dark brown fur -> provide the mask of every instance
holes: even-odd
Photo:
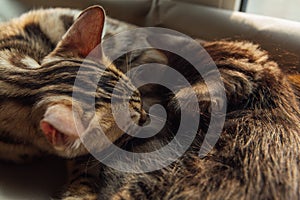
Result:
[[[247,42],[238,42],[218,41],[203,44],[205,48],[215,61],[224,83],[227,97],[227,112],[225,125],[221,136],[211,152],[202,159],[198,155],[210,118],[210,107],[212,103],[217,103],[222,106],[224,102],[211,101],[209,95],[207,87],[199,75],[188,62],[172,54],[166,53],[170,65],[184,75],[190,81],[199,101],[200,113],[195,113],[189,106],[189,92],[185,87],[172,95],[162,95],[166,90],[160,90],[155,87],[142,88],[143,99],[152,99],[166,106],[169,114],[168,123],[158,136],[144,140],[133,139],[124,145],[125,149],[137,152],[157,149],[165,144],[176,131],[179,120],[179,109],[177,99],[185,100],[186,109],[190,109],[192,115],[200,115],[201,119],[197,137],[189,150],[178,160],[164,169],[149,173],[139,174],[130,174],[119,172],[104,166],[91,168],[84,172],[87,159],[79,157],[75,159],[73,170],[67,191],[59,198],[70,199],[208,199],[300,199],[299,150],[300,145],[299,128],[299,111],[297,98],[294,94],[299,91],[299,78],[295,76],[288,79],[281,71],[275,62],[270,60],[266,51],[260,50],[258,46]],[[45,19],[51,19],[41,11],[36,13],[38,17],[24,17],[20,26],[10,25],[9,34],[6,34],[7,30],[1,32],[2,38],[0,48],[9,54],[8,59],[10,65],[16,66],[31,75],[37,72],[44,74],[47,79],[62,80],[59,75],[63,73],[51,74],[51,68],[56,69],[55,61],[42,67],[25,70],[28,66],[21,62],[25,55],[36,60],[37,66],[45,56],[49,54],[72,23],[73,15],[59,15],[58,19],[63,22],[63,29],[60,36],[54,34],[60,31],[52,30],[50,24],[42,29],[41,25],[45,25]],[[10,110],[13,114],[15,109],[19,111],[20,117],[19,124],[29,118],[21,113],[29,112],[31,108],[23,109],[30,106],[32,102],[25,106],[18,101],[13,104],[6,98],[28,97],[34,90],[30,90],[27,95],[25,89],[15,92],[16,85],[2,84],[8,92],[1,96],[2,108],[4,102],[8,102],[3,111]],[[25,143],[20,144],[16,136],[12,140],[2,129],[1,134],[2,155],[6,159],[23,159],[12,157],[10,148],[6,148],[5,144],[17,151],[16,156],[40,154],[39,150]],[[137,54],[138,59],[126,61],[120,59],[115,62],[118,68],[125,72],[128,67],[133,67],[150,60],[161,59],[154,54]],[[36,86],[36,81],[29,75],[15,73],[14,83],[24,82],[32,86]],[[70,78],[73,64],[79,60],[75,59],[70,63],[66,62],[63,66]],[[30,45],[23,36],[28,36],[37,45]],[[15,115],[11,114],[3,119],[12,121]],[[59,93],[72,87],[64,88],[58,84]],[[100,177],[94,177],[95,171],[100,170]],[[49,16],[59,10],[50,10]],[[7,81],[7,76],[3,74],[2,79]],[[118,27],[118,21],[111,25]],[[115,69],[110,69],[114,72],[122,73]],[[61,53],[60,49],[53,53]],[[16,35],[19,30],[22,34]],[[66,56],[73,52],[68,51]],[[10,71],[7,67],[6,74]],[[218,88],[213,92],[218,93]]]
[[[138,174],[128,174],[115,171],[106,167],[100,177],[104,181],[100,195],[101,199],[125,200],[134,199],[256,199],[300,199],[300,181],[299,158],[300,139],[299,110],[296,97],[287,78],[281,71],[275,62],[269,60],[267,52],[262,50],[256,45],[246,42],[231,42],[221,41],[205,43],[204,46],[216,63],[224,83],[227,97],[227,113],[225,125],[218,141],[211,152],[203,158],[198,157],[197,153],[202,143],[206,126],[200,123],[200,129],[192,147],[182,158],[164,169],[150,173]],[[200,115],[209,117],[209,110],[201,105],[207,105],[207,89],[203,81],[199,79],[193,83],[193,88],[197,92],[200,108],[202,108]],[[154,138],[141,144],[137,143],[130,150],[147,149],[152,149],[154,145],[161,146],[162,141]],[[173,60],[173,67],[179,69],[188,69],[192,67],[184,61],[178,62],[178,58],[168,57]],[[175,117],[178,110],[176,100],[172,98],[169,104],[170,113]],[[189,101],[189,94],[183,89],[177,92],[176,97]],[[197,77],[188,77],[192,80],[197,80]],[[176,65],[174,61],[181,64]]]
[[[111,103],[112,96],[117,98],[116,109],[124,108],[120,100],[128,100],[131,118],[137,123],[141,122],[140,116],[145,114],[142,107],[139,93],[127,77],[112,64],[106,56],[99,51],[87,59],[88,54],[101,43],[105,17],[105,12],[100,6],[94,6],[83,11],[80,16],[79,11],[67,9],[51,9],[32,11],[10,21],[0,24],[0,157],[0,161],[9,161],[21,163],[34,157],[52,154],[66,158],[73,158],[73,165],[69,169],[76,173],[70,173],[70,180],[67,188],[60,197],[66,199],[80,199],[84,198],[95,199],[96,193],[95,184],[97,177],[94,172],[85,170],[85,160],[78,157],[88,154],[88,151],[79,137],[91,136],[83,133],[91,131],[93,135],[101,132],[112,133],[107,137],[113,141],[117,140],[125,132],[117,126],[112,114]],[[113,88],[122,79],[121,88],[119,94],[113,94]],[[87,99],[95,99],[94,114],[89,108],[91,104]],[[76,80],[80,82],[79,87],[74,86]],[[124,94],[129,91],[134,93],[130,96]],[[94,137],[91,145],[96,146]],[[98,144],[97,148],[106,147]],[[80,74],[80,68],[85,72]],[[77,93],[77,98],[72,95]]]

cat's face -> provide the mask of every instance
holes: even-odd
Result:
[[[131,120],[138,124],[145,120],[147,114],[143,111],[139,92],[131,83],[129,79],[105,58],[101,53],[101,49],[94,51],[101,41],[105,14],[101,7],[91,7],[83,12],[74,23],[58,44],[54,51],[47,56],[42,64],[42,68],[47,68],[60,69],[54,71],[53,78],[58,74],[65,73],[67,77],[65,82],[61,80],[65,93],[63,94],[54,94],[50,92],[37,103],[35,108],[40,114],[40,128],[41,132],[47,139],[55,154],[66,157],[73,157],[87,153],[86,147],[81,143],[84,138],[94,139],[90,145],[95,145],[99,151],[107,147],[99,137],[100,132],[104,133],[109,140],[113,142],[120,138],[126,130],[121,130],[117,124],[112,111],[112,106],[111,97],[116,97],[117,101],[112,103],[117,110],[125,109],[124,102],[128,104]],[[121,93],[114,94],[113,89],[118,82],[120,82]],[[95,104],[85,101],[86,97],[94,99]],[[75,89],[80,95],[77,97],[72,96]],[[90,86],[95,87],[95,91],[90,91],[86,88]],[[84,75],[78,75],[79,69],[83,69]],[[83,82],[74,86],[75,79]],[[103,73],[99,80],[96,72]],[[93,50],[94,54],[90,57],[86,58]]]
[[[40,128],[43,134],[53,149],[55,154],[65,157],[72,157],[88,153],[85,145],[89,145],[88,150],[89,148],[101,150],[109,146],[106,142],[105,144],[101,134],[104,133],[107,138],[112,142],[116,141],[118,139],[126,132],[135,131],[129,127],[121,130],[116,122],[116,118],[112,111],[112,103],[100,99],[95,101],[95,105],[90,106],[83,102],[78,101],[68,96],[50,96],[45,98],[37,104],[38,109],[42,110],[43,116],[40,122]],[[147,115],[142,108],[142,105],[138,91],[133,97],[136,100],[128,103],[131,120],[137,124],[143,123]],[[113,104],[117,110],[124,110],[125,106],[123,102]]]

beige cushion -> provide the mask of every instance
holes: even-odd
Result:
[[[201,5],[202,4],[213,6],[216,2],[214,1],[208,3],[203,0],[199,1],[193,0],[63,0],[65,1],[57,0],[46,1],[34,0],[15,0],[14,3],[16,10],[15,14],[32,8],[45,7],[69,7],[83,9],[90,5],[98,4],[103,6],[106,10],[107,14],[113,17],[142,26],[161,26],[177,30],[192,36],[206,40],[227,39],[249,40],[260,44],[262,47],[270,52],[272,56],[284,69],[289,71],[295,69],[300,72],[300,23],[274,18],[224,10]],[[0,7],[0,13],[3,9],[8,9],[5,7]],[[13,1],[6,0],[8,3]]]
[[[280,63],[283,68],[290,70],[295,66],[299,72],[300,70],[300,23],[291,21],[268,17],[238,12],[234,12],[203,6],[171,1],[163,1],[152,13],[156,15],[152,25],[162,26],[175,29],[192,36],[202,38],[200,39],[212,40],[225,38],[230,39],[249,40],[260,44],[262,47],[270,52],[275,60]]]
[[[160,0],[158,3],[154,4],[148,14],[144,16],[145,20],[141,20],[142,15],[138,15],[127,10],[129,18],[123,16],[124,11],[121,6],[114,1],[104,0],[100,0],[101,4],[109,9],[113,17],[128,21],[135,24],[145,26],[159,26],[174,29],[187,34],[191,36],[207,40],[228,39],[247,40],[260,44],[262,48],[268,50],[272,56],[272,58],[278,62],[284,70],[289,71],[300,70],[300,23],[281,19],[256,15],[238,12],[234,12],[205,6],[194,4],[189,0],[188,2],[176,0]],[[121,13],[119,18],[118,12]]]

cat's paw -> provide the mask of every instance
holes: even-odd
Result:
[[[45,136],[57,151],[62,151],[66,152],[66,148],[68,148],[72,144],[74,145],[80,142],[79,138],[80,133],[84,132],[84,128],[81,122],[80,117],[72,108],[71,106],[68,106],[61,103],[59,104],[52,105],[48,107],[44,115],[42,120],[40,122],[40,127]]]
[[[85,127],[82,123],[87,121],[83,116],[84,112],[82,108],[82,104],[78,102],[73,101],[70,97],[61,95],[61,96],[50,97],[44,98],[41,100],[33,107],[32,112],[33,120],[37,129],[37,132],[44,136],[45,144],[47,141],[47,145],[45,145],[46,150],[52,151],[52,153],[62,157],[72,158],[77,156],[84,155],[88,153],[86,149],[82,143],[80,138],[81,134],[85,132]]]
[[[205,83],[200,82],[194,84],[190,87],[180,89],[170,101],[168,107],[171,112],[185,111],[185,113],[192,114],[207,114],[212,112],[212,110],[217,111],[222,111],[226,105],[226,98],[225,93],[222,97],[222,93],[219,91],[218,87],[213,87],[218,89],[209,91]]]

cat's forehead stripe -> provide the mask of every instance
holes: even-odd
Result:
[[[50,46],[52,50],[53,48],[54,50],[55,45],[45,33],[45,32],[42,31],[40,25],[38,24],[30,23],[32,24],[27,24],[24,28],[25,33],[29,36],[27,37],[35,38],[35,37],[40,40],[42,40],[44,44]]]
[[[68,15],[64,14],[66,15],[62,15],[61,14],[60,19],[62,22],[66,31],[69,29],[74,22],[74,16],[70,15]]]

